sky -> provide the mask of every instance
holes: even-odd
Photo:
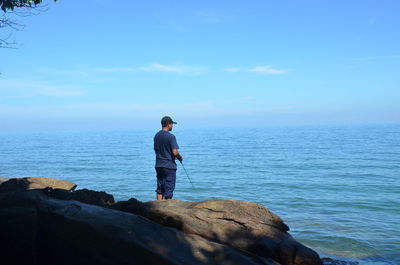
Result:
[[[28,16],[7,15],[24,26],[23,30],[13,32],[11,39],[17,43],[12,49],[0,48],[0,131],[51,130],[96,130],[146,128],[159,127],[161,116],[170,115],[182,128],[289,125],[372,124],[400,123],[400,0],[277,1],[262,0],[258,1],[167,1],[151,1],[59,0],[55,2],[43,0],[46,6],[39,14]],[[9,30],[4,28],[0,30],[0,37],[8,36]]]

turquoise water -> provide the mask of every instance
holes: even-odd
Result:
[[[299,241],[320,252],[322,256],[337,256],[341,259],[357,261],[361,264],[400,264],[400,125],[380,125],[376,126],[328,126],[215,129],[182,129],[176,126],[174,131],[184,157],[184,164],[195,186],[193,190],[182,168],[178,165],[175,199],[188,200],[202,200],[214,197],[253,201],[264,205],[283,218],[291,229],[291,234]],[[132,131],[92,132],[0,133],[0,176],[12,177],[35,176],[53,177],[77,182],[78,187],[105,191],[114,195],[117,200],[125,200],[133,197],[145,201],[155,199],[155,182],[154,159],[152,140],[156,130],[138,130]]]

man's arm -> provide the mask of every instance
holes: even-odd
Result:
[[[172,135],[171,140],[171,146],[172,152],[175,158],[179,160],[181,163],[183,159],[183,158],[180,154],[178,150],[179,148],[179,147],[177,143],[176,138],[174,135]]]
[[[180,154],[178,150],[179,149],[174,149],[172,150],[174,157],[175,155],[175,158],[179,160],[181,163],[183,160],[183,158]]]

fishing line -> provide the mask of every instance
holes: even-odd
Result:
[[[195,188],[186,170],[181,160],[180,162],[185,172],[187,177],[193,188]]]

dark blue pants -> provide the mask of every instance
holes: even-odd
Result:
[[[173,192],[175,188],[176,178],[176,169],[171,169],[159,167],[156,167],[157,177],[157,187],[156,191],[158,194],[162,194],[164,198],[168,199],[173,197]]]

